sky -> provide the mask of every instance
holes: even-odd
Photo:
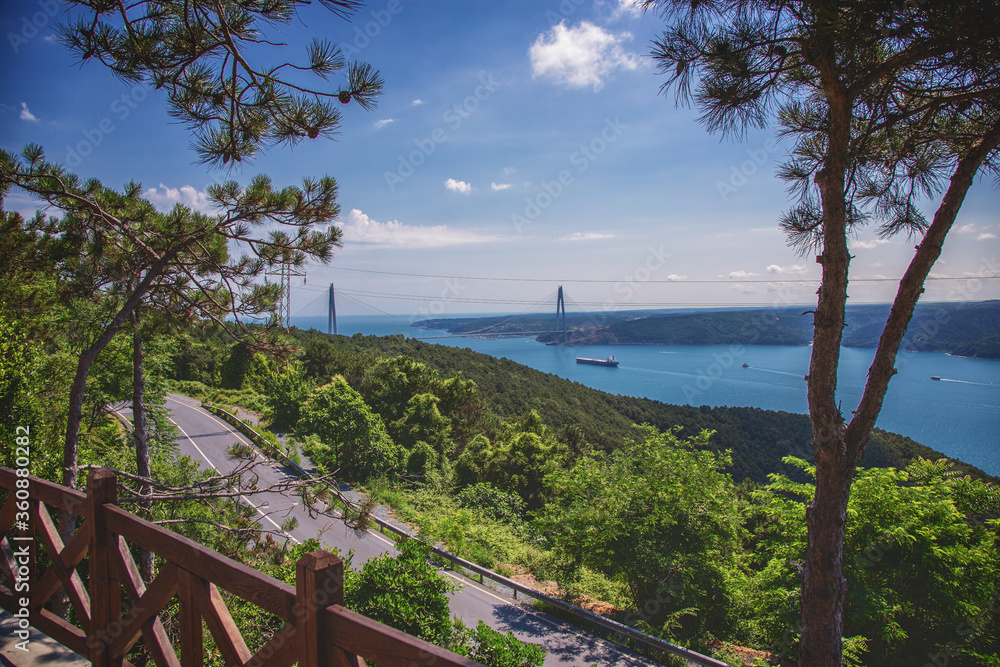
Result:
[[[314,4],[302,11],[298,20],[267,35],[288,45],[261,57],[260,62],[303,61],[307,43],[317,36],[337,42],[349,58],[370,63],[382,73],[386,87],[374,112],[344,104],[339,136],[271,150],[234,173],[197,165],[189,131],[169,117],[162,93],[122,82],[98,64],[81,65],[53,36],[64,10],[56,0],[30,0],[1,7],[0,147],[13,152],[32,142],[44,146],[48,158],[114,188],[139,181],[147,198],[164,211],[178,202],[207,211],[205,189],[213,183],[267,173],[278,186],[299,184],[303,178],[330,175],[338,181],[343,244],[329,265],[309,265],[305,276],[293,279],[292,316],[325,315],[329,283],[336,285],[338,314],[391,313],[413,317],[495,312],[554,311],[557,286],[564,286],[569,310],[619,310],[687,306],[776,306],[814,303],[819,268],[813,255],[801,256],[788,247],[776,221],[792,201],[774,174],[789,148],[770,128],[733,138],[709,134],[698,121],[698,113],[659,91],[663,81],[648,53],[664,25],[656,14],[639,12],[630,0],[372,0],[347,23]],[[983,178],[971,189],[922,300],[963,301],[1000,298],[1000,281],[979,278],[1000,275],[1000,197],[993,180]],[[903,236],[886,241],[863,229],[852,241],[851,303],[887,302],[912,255],[914,241]],[[8,209],[30,212],[37,204],[15,192],[5,204]]]

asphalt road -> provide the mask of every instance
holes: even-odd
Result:
[[[618,667],[661,664],[645,658],[552,616],[538,611],[499,592],[445,569],[443,573],[453,579],[459,587],[450,600],[452,614],[462,619],[466,626],[473,627],[481,620],[500,632],[511,632],[521,640],[541,645],[547,653],[545,667],[577,665],[593,665]],[[368,531],[359,535],[339,521],[323,517],[311,518],[306,510],[299,506],[300,499],[277,494],[257,495],[246,501],[257,509],[266,527],[277,530],[287,516],[294,516],[299,524],[285,535],[296,543],[315,537],[328,549],[338,548],[342,555],[353,549],[353,565],[358,568],[367,559],[395,550],[393,542],[378,532]],[[181,452],[195,460],[224,472],[232,469],[233,463],[226,458],[225,451],[234,442],[251,443],[227,423],[201,408],[196,400],[172,394],[165,403],[180,433],[178,444]],[[258,454],[264,464],[258,467],[261,486],[267,486],[294,474],[290,471]]]

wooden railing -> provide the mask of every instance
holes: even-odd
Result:
[[[0,509],[0,604],[19,620],[26,615],[30,625],[101,667],[129,664],[125,657],[141,638],[158,666],[200,667],[204,662],[203,627],[207,627],[227,665],[281,667],[297,663],[302,667],[363,667],[369,659],[384,667],[473,667],[482,665],[344,608],[343,603],[343,564],[336,556],[320,550],[307,555],[297,562],[295,588],[118,508],[116,477],[108,470],[91,471],[86,494],[34,477],[20,477],[11,469],[0,467],[0,487],[11,492]],[[252,654],[229,612],[220,591],[231,593],[282,619],[285,625]],[[158,554],[166,561],[149,585],[143,583],[130,551],[129,543]],[[84,521],[65,544],[48,508],[72,512]],[[44,606],[61,587],[66,592],[76,625]],[[180,605],[173,643],[159,616],[175,596]],[[42,572],[36,572],[41,549],[51,564]],[[78,571],[86,558],[87,585]],[[129,611],[123,615],[123,599]]]

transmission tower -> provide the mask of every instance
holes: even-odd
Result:
[[[303,277],[306,275],[304,271],[287,263],[283,263],[277,271],[269,272],[264,273],[267,276],[280,276],[281,295],[278,304],[278,319],[279,323],[283,323],[287,332],[290,326],[291,306],[291,281],[292,277]]]

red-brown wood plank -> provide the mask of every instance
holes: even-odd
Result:
[[[194,587],[202,585],[201,581],[185,569],[178,569],[178,575],[179,615],[181,660],[183,667],[203,667],[204,661],[204,653],[202,623],[202,617],[194,596]]]
[[[117,537],[107,529],[104,513],[107,507],[117,502],[117,480],[111,471],[101,469],[91,471],[88,480],[88,501],[90,517],[85,525],[89,524],[91,537],[89,563],[92,629],[88,633],[89,657],[94,667],[112,667],[114,663],[110,650],[113,639],[112,624],[119,622],[121,616],[120,601],[120,586],[113,560],[117,545]]]
[[[86,494],[34,476],[29,476],[29,491],[32,497],[45,503],[65,510],[69,510],[78,515],[89,516],[87,512]],[[0,487],[15,491],[17,475],[14,470],[0,466]]]
[[[248,601],[288,622],[294,622],[295,589],[291,586],[276,580],[246,565],[232,560],[185,537],[143,520],[117,507],[107,507],[105,513],[108,526],[115,533],[126,536],[131,543],[165,556],[181,568],[193,572],[223,589]]]
[[[17,500],[13,491],[0,508],[0,534],[6,534],[13,526],[17,510],[16,505]]]
[[[46,609],[39,609],[32,612],[31,622],[33,627],[80,655],[86,657],[88,653],[88,638],[82,630],[59,616]]]
[[[214,584],[194,577],[191,584],[191,591],[194,601],[200,608],[206,624],[212,634],[216,644],[227,664],[241,666],[250,659],[251,654],[218,589]]]
[[[65,589],[81,622],[84,632],[89,632],[91,624],[91,606],[90,597],[80,577],[75,569],[83,559],[89,549],[90,539],[89,528],[86,524],[72,536],[68,544],[64,546],[58,529],[44,505],[38,503],[35,515],[36,532],[48,552],[52,563],[32,590],[32,608],[40,608],[58,589],[60,585]]]
[[[308,636],[313,638],[304,667],[311,667],[310,660],[324,666],[365,666],[363,656],[386,667],[408,667],[431,662],[438,667],[478,667],[482,665],[343,608],[340,572],[321,559],[305,587],[300,580],[299,605],[294,588],[115,507],[117,488],[109,471],[96,471],[91,475],[90,497],[39,479],[31,493],[43,502],[89,518],[82,531],[64,546],[46,509],[41,505],[38,524],[46,546],[55,556],[56,567],[39,583],[49,590],[55,582],[75,575],[75,567],[86,554],[89,539],[94,631],[88,635],[45,609],[34,611],[33,625],[73,650],[90,656],[95,665],[112,665],[133,646],[140,631],[162,654],[154,661],[170,667],[202,667],[204,660],[203,618],[228,663],[242,665],[287,667],[300,658],[300,647]],[[223,601],[218,586],[290,622],[255,654],[251,656]],[[119,535],[170,560],[148,588],[143,585],[124,539]],[[158,614],[176,592],[180,602],[180,662],[169,645]],[[121,619],[120,598],[122,585],[133,606],[129,619]],[[0,487],[14,488],[15,475],[10,469],[0,468]],[[15,602],[10,590],[0,586],[0,603],[11,608]],[[301,620],[312,616],[311,632]],[[127,631],[118,632],[117,623]]]
[[[246,667],[289,667],[298,660],[298,646],[296,629],[293,625],[287,624],[280,630],[245,663]]]
[[[178,591],[177,567],[168,561],[147,588],[142,580],[124,538],[119,537],[117,560],[122,583],[132,607],[122,618],[122,633],[114,639],[111,650],[113,656],[122,657],[132,648],[141,633],[156,664],[171,667],[179,667],[180,663],[158,614]]]
[[[397,630],[338,605],[333,605],[324,610],[322,621],[326,636],[333,645],[377,663],[382,667],[410,667],[414,664],[432,664],[436,667],[483,667],[480,663],[458,655],[430,643]]]

